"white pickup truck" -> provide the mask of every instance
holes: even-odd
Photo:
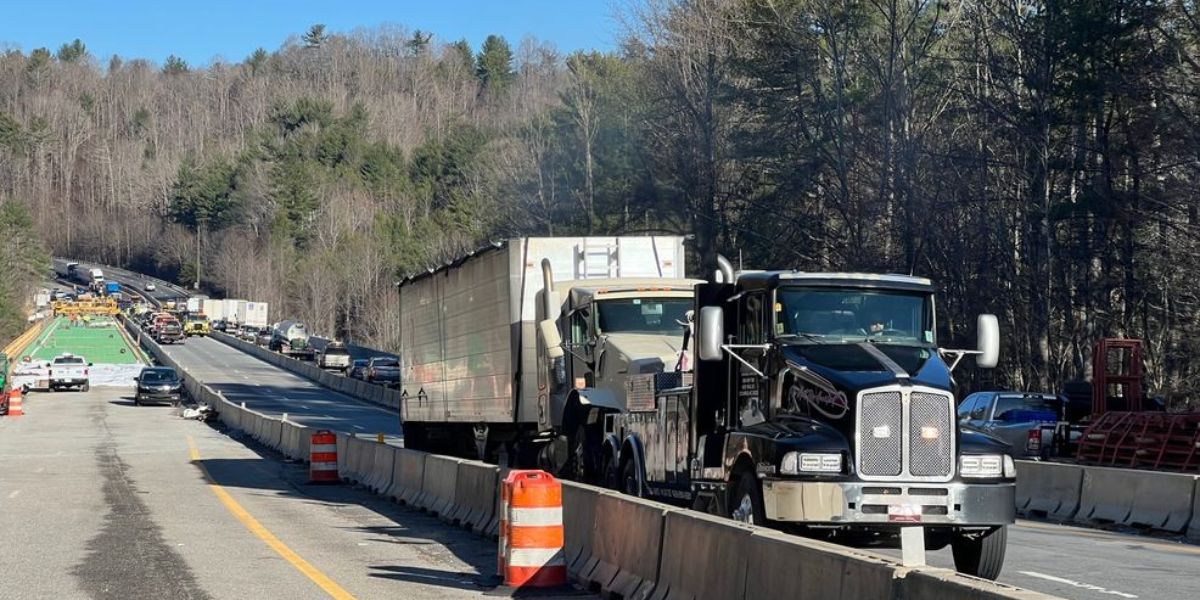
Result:
[[[90,390],[89,371],[90,363],[83,357],[67,353],[54,358],[51,364],[49,372],[49,385],[50,391],[56,391],[65,388],[77,388],[84,392]]]
[[[334,341],[329,341],[321,352],[319,351],[316,358],[317,366],[322,369],[340,371],[344,371],[349,368],[351,361],[351,357],[345,343]]]

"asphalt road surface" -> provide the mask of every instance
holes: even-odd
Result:
[[[1021,521],[1009,528],[1007,556],[999,581],[1024,588],[1067,598],[1094,600],[1142,599],[1147,600],[1200,599],[1200,546],[1169,539],[1067,526],[1037,521]],[[927,562],[934,566],[954,569],[950,548],[928,554]],[[885,554],[899,557],[899,551],[885,550]]]
[[[124,390],[94,387],[90,393],[30,394],[25,417],[0,419],[0,456],[5,460],[0,492],[0,597],[10,600],[41,599],[378,598],[444,599],[481,598],[489,593],[495,562],[495,543],[347,486],[308,486],[305,468],[257,451],[205,424],[179,418],[171,407],[134,407]]]
[[[183,343],[163,346],[165,352],[187,372],[235,403],[245,402],[247,408],[275,417],[287,412],[289,420],[310,427],[374,436],[382,432],[390,443],[400,444],[402,433],[398,414],[381,406],[335,392],[307,379],[278,368],[213,339],[193,337]]]

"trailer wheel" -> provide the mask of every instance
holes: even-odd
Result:
[[[752,472],[743,469],[731,495],[731,499],[728,505],[729,509],[729,516],[734,520],[745,523],[762,525],[766,523],[765,511],[760,484]]]
[[[1006,553],[1007,539],[1007,526],[1001,526],[986,532],[956,532],[951,545],[956,571],[994,581],[1001,572]]]
[[[622,493],[637,497],[643,496],[638,480],[637,468],[634,460],[631,458],[626,460],[622,463],[619,482],[619,488]]]

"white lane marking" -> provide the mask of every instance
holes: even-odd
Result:
[[[1123,598],[1134,599],[1140,598],[1137,595],[1108,589],[1094,585],[1075,581],[1068,579],[1031,571],[1020,571],[1020,573],[1029,576],[1063,584],[1100,593],[1118,596]]]
[[[15,490],[8,495],[7,498],[11,500],[11,499],[15,499],[21,492],[21,490]]]

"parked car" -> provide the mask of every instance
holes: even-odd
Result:
[[[156,285],[152,282],[146,282],[143,288],[145,292],[152,292],[156,291]]]
[[[254,342],[258,345],[264,347],[268,347],[271,341],[272,335],[272,330],[269,328],[262,328],[256,331]]]
[[[210,326],[213,331],[226,332],[227,326],[227,322],[223,319],[219,319],[211,321]]]
[[[175,369],[168,367],[149,367],[142,370],[137,379],[137,387],[133,403],[138,406],[150,403],[168,402],[176,406],[181,403],[183,383]]]
[[[399,386],[400,382],[400,366],[399,361],[396,357],[378,356],[370,359],[367,368],[367,375],[366,380],[371,383],[388,387]]]
[[[346,374],[347,377],[355,379],[366,380],[367,369],[369,362],[367,359],[354,359]]]
[[[1064,418],[1066,401],[1064,397],[1050,393],[1034,393],[1014,391],[987,391],[969,395],[959,404],[958,415],[963,426],[1002,440],[1012,447],[1012,455],[1017,458],[1048,458],[1054,455],[1054,450],[1063,441],[1056,438],[1056,431],[1074,437],[1079,434],[1068,427],[1059,427],[1060,423],[1065,424]]]

